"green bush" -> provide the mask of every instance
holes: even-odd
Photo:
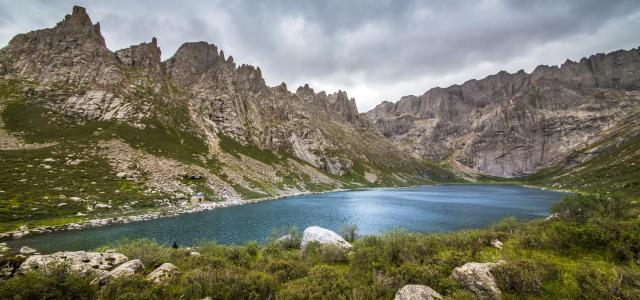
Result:
[[[5,282],[0,282],[0,299],[22,299],[26,300],[31,299],[93,299],[97,298],[97,287],[90,284],[93,278],[89,276],[81,276],[75,273],[69,271],[63,266],[55,266],[49,269],[47,273],[41,272],[29,272],[23,275],[13,277]]]
[[[307,277],[295,280],[284,285],[277,293],[277,299],[346,299],[350,297],[351,288],[344,272],[342,272],[336,267],[320,265],[311,269]]]
[[[515,260],[499,265],[492,269],[492,273],[496,279],[499,288],[503,291],[509,293],[514,293],[520,296],[540,294],[546,281],[558,279],[558,269],[553,265],[549,263],[526,260]]]
[[[357,238],[357,230],[358,232],[357,226],[352,224],[347,224],[349,225],[345,225],[340,229],[340,233],[343,238],[349,242],[354,242]]]
[[[581,268],[581,270],[576,279],[578,287],[579,297],[583,299],[640,299],[640,275],[637,271],[633,271],[627,268],[622,268],[608,269],[604,270],[593,265],[589,264],[584,264]]]

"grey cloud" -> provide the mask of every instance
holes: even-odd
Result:
[[[108,46],[114,50],[150,40],[152,36],[157,36],[165,58],[169,58],[183,42],[205,40],[216,44],[239,63],[248,63],[260,66],[268,82],[275,85],[284,80],[290,87],[307,82],[325,88],[355,89],[359,107],[366,110],[383,99],[394,100],[405,94],[422,92],[436,84],[456,83],[429,78],[461,78],[460,74],[472,76],[485,76],[505,68],[529,68],[536,63],[560,63],[548,59],[605,50],[588,48],[596,46],[611,49],[640,45],[640,30],[625,34],[626,39],[603,39],[599,44],[590,40],[601,30],[613,30],[608,36],[617,35],[627,26],[630,32],[635,29],[624,22],[637,22],[640,18],[640,1],[607,1],[593,0],[559,1],[545,0],[535,1],[497,0],[475,1],[395,1],[339,0],[317,1],[256,0],[244,1],[117,1],[80,1],[76,3],[87,8],[94,21],[100,21]],[[0,45],[6,44],[13,35],[46,26],[51,27],[66,14],[74,3],[61,1],[15,1],[0,0]],[[546,46],[551,51],[571,47],[572,53],[543,52]],[[528,65],[513,66],[513,61],[522,61]]]

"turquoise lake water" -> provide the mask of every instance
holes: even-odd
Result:
[[[8,242],[11,247],[29,246],[43,252],[51,252],[63,250],[88,250],[123,238],[132,239],[149,238],[168,245],[175,241],[182,246],[191,245],[200,241],[215,241],[222,244],[240,244],[254,240],[262,242],[268,237],[273,228],[281,228],[285,226],[297,226],[301,231],[308,226],[316,225],[337,231],[345,224],[356,224],[360,234],[378,234],[400,228],[416,232],[444,232],[468,228],[480,228],[508,217],[515,217],[520,219],[543,218],[548,216],[550,206],[567,194],[512,185],[436,185],[408,188],[371,189],[367,190],[306,195],[225,208],[161,219],[73,231],[66,231],[30,236]]]

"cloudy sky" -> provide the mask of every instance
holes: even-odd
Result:
[[[568,58],[575,60],[593,53],[640,47],[640,1],[594,0],[561,1],[555,0],[518,1],[496,0],[441,1],[341,0],[315,1],[287,0],[251,1],[56,1],[0,0],[0,47],[4,47],[15,34],[52,26],[70,12],[73,4],[85,6],[93,21],[100,22],[109,49],[116,50],[157,37],[165,59],[171,56],[182,42],[204,40],[215,44],[238,62],[260,66],[267,82],[273,86],[285,81],[291,90],[306,82],[317,90],[345,90],[356,99],[360,111],[369,110],[382,100],[397,101],[402,95],[421,94],[433,87],[460,83],[473,78],[481,78],[502,70],[513,72],[523,69],[529,72],[538,64],[560,64]]]

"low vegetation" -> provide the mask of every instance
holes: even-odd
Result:
[[[358,237],[354,227],[344,227],[342,232],[355,240],[353,251],[346,253],[335,247],[312,244],[303,252],[297,248],[301,233],[295,229],[275,230],[268,242],[263,245],[251,242],[241,246],[210,243],[196,245],[194,249],[175,249],[146,240],[122,241],[98,249],[114,248],[132,259],[140,258],[146,267],[145,274],[166,261],[179,267],[180,274],[164,285],[151,284],[140,275],[114,280],[101,288],[90,284],[90,280],[62,270],[56,270],[51,277],[35,272],[12,278],[0,284],[0,298],[31,299],[200,299],[207,296],[216,299],[389,299],[405,284],[422,284],[430,286],[448,299],[473,299],[473,295],[450,276],[453,269],[469,262],[490,262],[505,260],[505,264],[498,265],[492,272],[505,299],[638,299],[640,295],[640,226],[638,203],[626,199],[601,195],[576,195],[568,197],[553,207],[553,219],[524,222],[507,219],[485,229],[461,231],[447,234],[423,234],[395,231],[379,236]],[[505,243],[501,249],[492,246],[490,242],[497,239]],[[277,240],[279,235],[289,235],[291,239]],[[201,256],[189,256],[195,249]]]

